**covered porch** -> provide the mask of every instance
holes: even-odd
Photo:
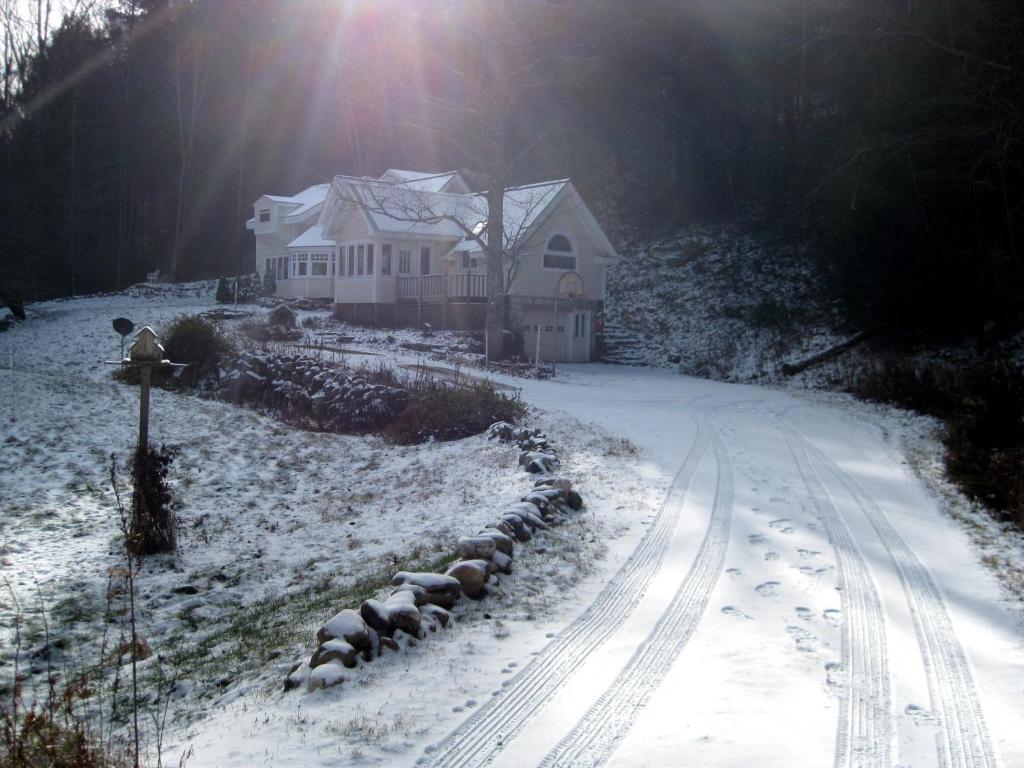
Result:
[[[450,273],[449,274],[399,275],[397,279],[397,298],[400,303],[486,303],[486,274]]]

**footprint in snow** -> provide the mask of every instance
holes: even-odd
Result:
[[[825,621],[833,626],[838,626],[841,621],[841,611],[838,609],[826,609],[822,614]]]
[[[938,718],[930,711],[918,705],[912,704],[907,704],[904,711],[914,722],[918,726],[935,726],[939,725]]]
[[[799,606],[794,609],[798,617],[806,621],[811,620],[812,616],[812,612],[808,607]]]
[[[797,649],[802,652],[809,653],[817,651],[820,646],[820,641],[814,634],[798,626],[790,625],[786,629],[787,631],[795,641]]]
[[[729,605],[721,607],[721,613],[725,615],[744,620],[750,620],[753,618],[736,607]]]
[[[734,578],[743,575],[739,568],[731,567],[733,568],[728,568],[725,572]]]
[[[778,587],[780,586],[779,582],[773,581],[767,581],[754,588],[756,592],[763,597],[774,597],[778,595]]]
[[[804,559],[810,559],[821,555],[822,553],[819,551],[813,550],[809,550],[800,548],[797,551],[800,557]]]
[[[791,534],[796,530],[788,523],[792,522],[788,519],[783,518],[771,521],[769,524],[770,527],[777,530],[781,533],[786,534]]]
[[[748,536],[748,542],[753,545],[757,545],[766,541],[766,537],[762,534],[752,534]]]
[[[777,560],[781,557],[777,552],[769,551],[764,554],[764,561],[773,561]]]

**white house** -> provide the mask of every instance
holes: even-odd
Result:
[[[471,192],[458,171],[437,174],[391,169],[376,179],[338,176],[329,184],[315,185],[292,197],[262,196],[254,205],[254,218],[247,224],[256,236],[256,270],[274,272],[279,297],[332,298],[338,316],[357,322],[473,329],[483,328],[486,300],[486,267],[481,241],[486,242],[487,204],[485,195]],[[522,342],[522,351],[532,359],[538,352],[543,360],[587,361],[592,359],[606,288],[606,268],[619,257],[569,179],[508,188],[504,198],[505,284],[508,327]]]

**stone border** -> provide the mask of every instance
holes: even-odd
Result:
[[[543,475],[520,501],[507,505],[495,520],[475,535],[459,538],[456,548],[457,560],[443,573],[399,571],[392,579],[393,590],[382,600],[368,599],[357,609],[345,609],[330,619],[315,633],[317,646],[308,661],[295,663],[284,679],[284,691],[304,686],[308,692],[341,684],[346,678],[346,670],[381,657],[386,649],[397,653],[403,644],[412,646],[451,622],[450,610],[463,598],[482,599],[503,574],[512,573],[517,543],[529,542],[535,535],[569,520],[570,516],[583,508],[583,500],[567,478],[555,476],[561,462],[541,430],[515,426],[503,421],[489,427],[488,438],[513,444],[520,449],[519,464],[530,474]]]

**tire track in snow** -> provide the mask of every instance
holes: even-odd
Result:
[[[696,470],[708,450],[711,440],[708,427],[702,414],[697,412],[694,417],[697,429],[693,443],[676,475],[655,521],[634,552],[583,614],[510,681],[502,695],[493,698],[435,748],[434,753],[420,758],[417,762],[444,768],[478,766],[491,762],[507,741],[516,734],[542,703],[554,694],[569,675],[627,619],[641,599],[649,583],[659,568],[671,540]]]
[[[734,480],[730,460],[721,437],[716,432],[712,437],[717,467],[716,492],[708,526],[697,556],[668,607],[654,628],[613,682],[568,734],[540,763],[545,768],[572,766],[598,766],[607,762],[663,680],[694,632],[704,613],[711,594],[723,571],[729,539],[734,493]]]
[[[816,511],[836,554],[838,579],[844,618],[841,627],[841,670],[845,691],[840,701],[836,749],[834,764],[836,768],[889,768],[893,734],[884,615],[878,594],[867,565],[829,494],[809,460],[809,450],[813,450],[799,432],[784,424],[782,430]]]
[[[862,511],[886,549],[899,575],[913,619],[928,681],[932,713],[939,719],[940,729],[935,737],[940,766],[960,768],[993,768],[997,761],[980,704],[969,660],[954,631],[941,591],[928,570],[919,560],[876,503],[849,474],[843,471],[821,451],[808,443],[809,455],[836,478],[849,493]]]

